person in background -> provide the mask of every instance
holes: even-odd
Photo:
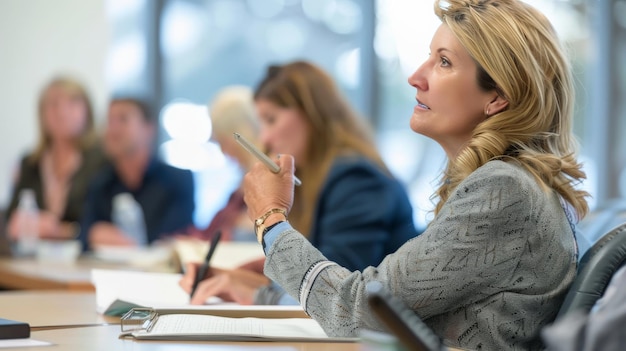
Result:
[[[330,336],[358,336],[361,329],[384,330],[368,306],[366,288],[368,282],[375,282],[400,299],[430,327],[450,347],[475,350],[538,350],[543,348],[540,330],[555,318],[577,271],[577,245],[574,234],[575,222],[588,212],[587,193],[576,188],[585,176],[575,156],[575,139],[572,132],[574,95],[572,73],[555,32],[546,17],[525,2],[514,0],[437,0],[434,11],[442,22],[431,41],[429,58],[407,79],[416,90],[416,103],[410,119],[411,129],[438,142],[447,154],[448,162],[438,189],[435,216],[423,234],[405,244],[375,267],[354,271],[317,249],[299,233],[300,228],[290,225],[292,215],[273,212],[297,210],[293,187],[294,160],[297,173],[299,154],[281,156],[277,161],[282,170],[276,175],[257,163],[244,178],[244,197],[251,220],[261,219],[258,237],[266,254],[264,273],[298,300],[307,313],[318,322]],[[329,227],[326,234],[333,235],[336,228]]]
[[[83,206],[89,181],[105,166],[105,160],[97,143],[92,105],[86,89],[78,81],[68,77],[57,77],[50,81],[41,92],[38,105],[39,139],[35,149],[21,160],[20,167],[7,212],[7,234],[11,241],[19,240],[21,223],[25,218],[18,207],[20,195],[25,189],[33,190],[39,211],[36,217],[39,237],[47,239],[73,239],[79,234],[79,224],[83,211]]]
[[[320,68],[308,62],[297,61],[281,66],[272,66],[255,91],[254,98],[261,127],[261,142],[271,154],[294,154],[296,159],[297,175],[302,181],[302,186],[295,188],[295,204],[290,216],[291,222],[304,238],[326,255],[351,270],[357,270],[380,263],[384,257],[418,234],[413,222],[413,211],[403,186],[390,174],[374,146],[370,131],[349,105],[330,76]],[[243,304],[285,304],[297,303],[262,275],[263,259],[231,271],[212,270],[204,281],[200,283],[191,303],[203,303],[209,296],[217,296]],[[190,292],[197,266],[190,264],[180,284]]]
[[[256,116],[252,90],[244,86],[229,86],[221,90],[209,104],[209,114],[212,122],[213,138],[220,146],[223,153],[234,160],[241,169],[245,173],[256,160],[252,155],[242,148],[233,138],[233,133],[238,133],[251,142],[258,144],[259,124]],[[191,236],[206,240],[210,239],[219,229],[222,233],[221,240],[240,240],[247,241],[254,240],[253,228],[248,220],[246,212],[247,208],[243,200],[243,189],[237,188],[230,196],[225,206],[213,218],[207,228],[200,230],[190,230]]]
[[[174,233],[191,225],[194,208],[194,185],[192,175],[189,170],[181,170],[165,164],[154,155],[154,145],[157,127],[156,122],[146,103],[138,99],[130,98],[116,98],[110,102],[104,139],[104,149],[112,165],[91,183],[85,205],[85,211],[81,226],[81,238],[85,247],[96,248],[100,246],[129,246],[149,244],[162,237]],[[121,215],[135,213],[138,205],[141,222],[132,226],[133,230],[127,228],[120,223],[116,223],[115,212],[121,209]],[[135,231],[138,227],[143,230]]]

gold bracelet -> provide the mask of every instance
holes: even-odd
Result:
[[[286,210],[277,208],[273,208],[265,213],[254,221],[254,229],[255,233],[257,236],[257,240],[261,243],[263,235],[263,232],[265,228],[261,228],[263,225],[266,219],[273,214],[282,214],[287,220],[287,215]]]

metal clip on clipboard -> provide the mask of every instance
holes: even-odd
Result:
[[[154,309],[150,308],[133,308],[122,316],[121,321],[121,329],[122,333],[120,335],[121,337],[126,336],[130,336],[134,332],[142,330],[149,332],[156,323],[158,319],[159,315]]]

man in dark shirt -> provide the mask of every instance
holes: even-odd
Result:
[[[110,103],[107,120],[107,126],[104,136],[104,149],[111,162],[112,166],[96,178],[91,184],[85,206],[85,210],[81,226],[81,238],[86,248],[94,248],[98,246],[129,246],[150,243],[162,237],[184,229],[191,224],[194,207],[194,186],[191,172],[171,167],[158,160],[153,153],[153,144],[156,133],[156,126],[146,104],[138,99],[115,99]],[[133,233],[116,220],[115,212],[125,215],[133,212],[128,207],[128,201],[139,205],[145,221],[139,224],[141,234]],[[123,209],[118,208],[119,197],[124,197],[126,202]]]

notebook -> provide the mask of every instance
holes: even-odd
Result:
[[[315,320],[308,318],[256,318],[252,317],[240,318],[233,318],[200,314],[186,314],[182,313],[170,314],[165,314],[153,309],[133,309],[122,318],[122,332],[121,336],[144,340],[213,341],[254,341],[335,342],[356,342],[356,338],[330,338]]]

